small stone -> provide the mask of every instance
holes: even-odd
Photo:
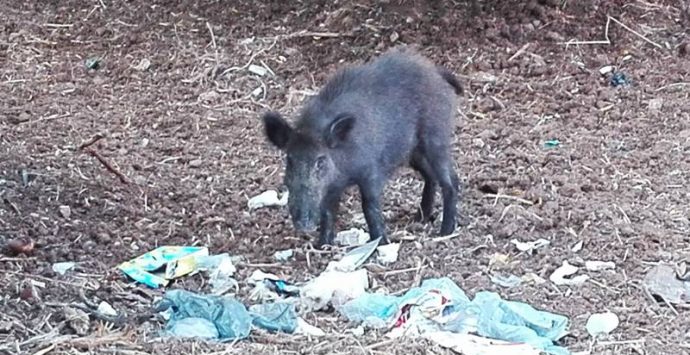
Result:
[[[392,32],[390,36],[390,40],[392,43],[396,42],[399,38],[399,34],[395,31],[393,32]]]
[[[59,211],[63,218],[68,219],[70,218],[71,214],[71,210],[69,206],[65,205],[61,205],[60,207],[59,205]]]
[[[202,166],[203,162],[201,159],[196,159],[189,162],[189,167],[194,168],[198,168]]]

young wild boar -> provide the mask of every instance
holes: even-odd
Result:
[[[371,239],[381,238],[381,244],[388,243],[381,206],[381,194],[387,180],[397,167],[407,164],[420,173],[425,182],[417,221],[428,221],[432,211],[437,184],[441,187],[443,199],[443,216],[440,234],[445,236],[455,230],[459,187],[459,180],[454,170],[450,150],[456,95],[462,93],[462,87],[452,73],[435,65],[411,49],[393,49],[369,63],[343,69],[336,73],[316,96],[309,98],[301,112],[293,129],[278,113],[270,112],[263,115],[265,134],[271,143],[286,153],[285,183],[289,191],[288,206],[295,229],[302,232],[314,232],[319,226],[320,232],[319,245],[332,244],[337,209],[341,195],[348,186],[357,185],[361,195],[363,210]]]

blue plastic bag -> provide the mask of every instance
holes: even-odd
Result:
[[[297,327],[297,317],[294,304],[288,303],[269,303],[267,304],[261,304],[250,306],[249,311],[254,320],[252,322],[255,326],[274,332],[294,333]]]
[[[568,317],[537,310],[525,303],[503,300],[498,294],[491,292],[479,292],[471,302],[466,295],[450,278],[426,279],[419,287],[413,288],[400,297],[378,294],[366,294],[343,305],[339,310],[348,320],[377,328],[392,327],[395,317],[401,307],[417,299],[429,291],[438,290],[451,299],[442,310],[442,314],[447,321],[443,324],[436,325],[443,330],[458,333],[476,333],[482,336],[512,342],[525,343],[551,354],[562,355],[571,354],[567,349],[554,345],[554,342],[565,335],[568,322]]]
[[[200,324],[199,328],[189,327],[188,320],[183,322],[183,326],[178,325],[181,320],[191,318],[201,318],[207,320],[215,326],[220,340],[233,340],[246,338],[250,333],[252,322],[252,318],[243,304],[232,298],[228,297],[209,295],[202,295],[179,289],[166,291],[163,299],[156,309],[160,311],[170,308],[172,312],[171,318],[166,326],[166,331],[171,334],[181,335],[180,332],[184,329],[192,333],[184,335],[188,337],[192,336],[205,337],[209,335],[208,324]]]

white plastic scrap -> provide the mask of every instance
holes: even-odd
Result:
[[[75,262],[61,262],[57,263],[52,264],[52,270],[61,275],[63,275],[68,271],[72,269],[76,264]]]
[[[547,240],[541,238],[537,240],[532,242],[522,242],[512,238],[511,243],[515,245],[519,251],[524,252],[531,254],[535,250],[550,244],[551,243]]]
[[[337,261],[331,261],[327,266],[326,270],[331,270],[347,272],[355,270],[361,266],[373,253],[376,249],[381,238],[376,239],[358,247],[352,250],[343,256],[341,260]]]
[[[356,246],[364,244],[368,242],[370,238],[368,233],[363,230],[359,228],[353,228],[343,231],[337,232],[334,242],[342,246]]]
[[[292,258],[294,254],[294,252],[291,248],[286,250],[278,251],[274,253],[274,259],[281,262],[285,262]]]
[[[555,270],[551,275],[549,279],[556,285],[563,285],[574,286],[581,285],[589,279],[589,275],[579,275],[569,279],[565,277],[573,275],[579,271],[579,268],[570,264],[566,261],[563,261],[562,266]]]
[[[577,253],[582,250],[584,245],[584,241],[580,240],[582,241],[577,242],[571,249],[571,250],[573,253]]]
[[[503,355],[507,354],[516,355],[540,355],[541,351],[525,343],[511,343],[499,340],[491,339],[469,334],[462,334],[445,331],[435,331],[433,332],[425,332],[422,336],[427,339],[438,344],[442,347],[450,349],[458,354],[469,355]]]
[[[249,199],[248,204],[249,210],[259,209],[259,208],[275,206],[283,206],[287,205],[289,192],[285,191],[279,199],[278,192],[274,190],[268,190],[260,194]]]
[[[523,281],[522,279],[514,275],[492,275],[491,278],[492,283],[507,288],[511,288],[519,286]]]
[[[610,270],[615,269],[616,266],[614,262],[608,261],[610,262],[598,261],[586,261],[585,264],[585,268],[590,271],[597,271]]]
[[[253,64],[250,64],[248,68],[249,71],[260,76],[263,76],[268,72],[267,69],[262,66],[257,65]]]
[[[618,317],[616,314],[609,312],[604,313],[592,314],[589,318],[586,324],[586,329],[590,336],[595,337],[601,334],[608,334],[617,328],[620,322]]]
[[[297,321],[297,327],[295,330],[294,334],[308,335],[313,336],[325,336],[325,332],[321,329],[312,325],[308,324],[305,320],[298,316]]]
[[[366,269],[360,269],[356,271],[344,272],[332,270],[328,270],[309,282],[301,288],[300,295],[302,306],[306,309],[316,311],[326,308],[330,304],[336,306],[341,305],[350,300],[358,297],[364,294],[369,285],[368,275]]]
[[[614,67],[610,65],[608,65],[600,68],[599,71],[601,75],[605,75],[613,71],[614,69]]]
[[[117,311],[108,303],[104,301],[102,301],[99,305],[97,309],[97,312],[104,315],[113,316],[113,317],[118,315]]]
[[[397,261],[400,247],[402,245],[399,243],[388,243],[390,244],[378,246],[377,249],[378,255],[377,260],[381,263],[385,264],[389,264]]]

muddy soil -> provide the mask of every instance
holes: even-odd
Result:
[[[460,212],[463,223],[456,238],[434,243],[439,225],[413,223],[423,181],[410,169],[400,169],[387,186],[384,199],[387,223],[394,241],[404,239],[398,262],[388,266],[368,265],[375,288],[401,293],[425,278],[449,276],[471,296],[484,289],[571,318],[570,334],[560,342],[574,352],[590,350],[592,354],[679,354],[689,349],[687,308],[656,303],[645,294],[640,280],[658,261],[677,263],[690,257],[690,99],[689,10],[680,1],[479,1],[474,8],[470,2],[393,0],[376,2],[283,1],[12,1],[2,0],[0,15],[0,242],[0,354],[54,353],[189,354],[218,352],[259,354],[332,353],[413,354],[450,352],[432,344],[409,340],[393,343],[374,330],[359,338],[345,332],[350,326],[335,313],[313,313],[305,319],[330,333],[325,339],[254,332],[249,339],[230,346],[202,342],[154,339],[163,323],[150,306],[163,292],[130,282],[114,266],[161,245],[197,245],[246,258],[237,268],[242,300],[250,290],[243,280],[258,268],[298,283],[320,273],[333,254],[310,252],[311,239],[295,235],[285,209],[271,208],[248,212],[247,198],[281,185],[282,157],[263,138],[259,117],[267,109],[279,110],[289,117],[339,67],[371,58],[394,45],[413,45],[436,62],[454,70],[465,87],[456,119],[453,153],[463,187]],[[124,316],[114,323],[91,318],[88,329],[79,332],[67,324],[63,307],[74,302],[98,305],[105,300]],[[565,260],[576,266],[590,260],[615,261],[616,269],[589,273],[592,281],[579,286],[557,286],[547,280]],[[622,320],[616,331],[594,342],[583,328],[590,314],[610,310]],[[357,192],[349,190],[341,209],[339,229],[357,226],[361,209]],[[526,275],[534,273],[547,282],[526,282],[510,290],[491,283],[491,275]],[[205,274],[179,279],[169,287],[205,292],[208,288]],[[532,241],[543,237],[551,243],[532,254],[518,252],[511,240]],[[615,87],[599,70],[606,65],[625,75],[626,83]],[[78,261],[77,267],[63,276],[52,271],[53,262]],[[294,248],[296,259],[280,264],[272,258],[274,251]],[[21,241],[34,244],[31,252],[15,254],[8,245]],[[263,77],[248,70],[250,63],[271,68]],[[97,143],[79,148],[98,136]]]

